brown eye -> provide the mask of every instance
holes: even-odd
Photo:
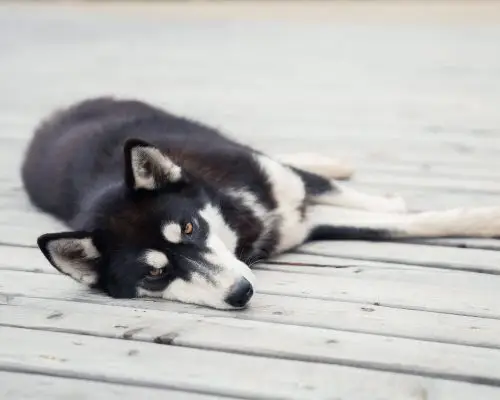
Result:
[[[184,227],[183,232],[188,235],[190,235],[193,231],[193,227],[192,223],[187,223]]]
[[[164,274],[165,270],[165,268],[157,268],[152,267],[149,271],[149,275],[154,277],[158,277]]]

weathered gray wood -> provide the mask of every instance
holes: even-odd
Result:
[[[414,281],[439,283],[442,287],[464,284],[471,287],[498,281],[496,275],[485,274],[447,268],[433,268],[416,265],[345,258],[312,254],[286,253],[268,261],[256,264],[253,268],[277,271],[324,275],[367,277],[370,278],[409,281]],[[27,266],[25,264],[14,267],[20,270],[29,270]]]
[[[5,348],[0,355],[0,368],[28,372],[39,372],[84,378],[98,377],[104,381],[120,383],[124,382],[168,388],[184,388],[214,394],[242,396],[263,399],[330,399],[334,397],[342,398],[371,399],[375,397],[398,398],[410,398],[418,391],[430,396],[438,395],[440,399],[466,399],[472,394],[485,396],[498,395],[500,389],[477,386],[457,382],[331,365],[249,356],[147,343],[142,343],[79,335],[2,327],[0,331],[0,342],[10,341],[11,345]],[[255,371],[265,371],[256,380]]]
[[[138,97],[222,128],[242,141],[271,152],[312,151],[349,158],[362,167],[352,186],[372,192],[402,192],[413,209],[421,209],[498,204],[499,136],[500,116],[497,105],[500,101],[498,41],[500,37],[498,4],[478,0],[461,4],[434,2],[431,6],[418,2],[358,4],[275,3],[263,8],[247,3],[190,4],[120,5],[5,5],[0,8],[0,75],[9,78],[0,81],[0,226],[0,242],[34,246],[37,234],[60,229],[54,221],[35,213],[20,190],[19,167],[26,142],[39,119],[55,108],[81,98],[106,93]],[[284,265],[261,265],[259,275],[278,295],[258,293],[249,310],[232,314],[166,302],[112,300],[86,292],[59,275],[0,271],[0,284],[4,285],[5,301],[44,301],[40,296],[74,300],[95,303],[181,312],[236,320],[227,332],[252,324],[251,319],[352,330],[362,330],[395,336],[418,336],[428,339],[498,347],[499,320],[384,307],[352,302],[377,297],[401,301],[402,306],[446,306],[447,312],[491,304],[496,297],[491,287],[497,282],[492,275],[450,271],[444,269],[467,269],[478,264],[489,273],[497,272],[498,259],[487,252],[466,253],[427,246],[395,247],[377,254],[361,243],[344,258],[374,257],[406,257],[407,268],[382,262],[362,263],[365,272],[328,267],[330,261],[342,266],[354,260],[315,260],[317,267],[296,266],[294,273],[284,271]],[[107,343],[137,344],[109,339],[97,343],[91,338],[76,349],[60,340],[60,334],[46,333],[43,340],[34,332],[27,335],[3,335],[0,341],[15,344],[1,356],[45,370],[58,368],[60,374],[112,374],[112,379],[145,378],[147,384],[163,385],[183,379],[182,384],[204,385],[208,381],[220,391],[240,390],[239,379],[248,395],[255,385],[274,397],[332,398],[449,399],[499,399],[498,390],[446,381],[418,380],[402,375],[373,374],[361,369],[320,369],[310,362],[298,371],[278,360],[260,359],[254,368],[245,364],[250,357],[238,357],[238,366],[219,364],[228,354],[168,359],[173,349],[149,344],[151,350],[130,370],[124,349]],[[18,262],[5,263],[16,269],[41,268],[31,257],[0,249],[0,257],[16,257]],[[64,363],[38,357],[40,351],[57,347],[56,357],[70,360]],[[214,318],[204,340],[219,344],[219,331]],[[190,330],[174,340],[199,340],[200,332]],[[349,301],[323,300],[298,296],[341,296]],[[476,248],[496,246],[495,242],[464,241]],[[332,385],[319,394],[307,388],[307,384]],[[266,381],[284,376],[288,379],[283,385]],[[413,267],[421,261],[436,268]],[[423,260],[411,253],[427,251]],[[16,291],[34,299],[11,296]],[[379,354],[375,345],[366,354]],[[396,297],[378,291],[395,291]],[[297,63],[297,51],[301,56],[300,69]],[[301,294],[303,284],[310,293]]]
[[[191,315],[149,311],[138,313],[132,309],[65,302],[46,301],[41,304],[25,298],[0,315],[0,326],[6,326],[90,335],[103,337],[133,339],[189,347],[211,349],[230,352],[325,363],[416,374],[433,375],[468,381],[500,382],[500,371],[497,367],[500,363],[500,349],[496,350],[372,335],[315,328],[239,320],[229,317],[195,317]]]
[[[373,279],[394,282],[400,282],[439,285],[439,289],[446,290],[450,288],[461,288],[465,290],[488,289],[495,290],[500,284],[500,277],[455,270],[430,268],[406,265],[320,256],[291,253],[276,257],[272,263],[259,263],[254,266],[255,271],[283,272],[292,273],[293,278],[305,283],[309,279],[307,275],[326,275],[334,277],[343,277],[372,280]],[[32,248],[24,248],[0,245],[0,270],[4,269],[31,272],[39,272],[59,274],[57,270],[51,266],[39,250]],[[275,277],[269,276],[264,272],[257,272],[270,284],[274,286],[277,281]],[[302,281],[297,273],[306,275]]]
[[[39,234],[52,231],[65,230],[69,229],[47,214],[39,212],[33,209],[29,208],[16,207],[16,210],[11,209],[6,212],[5,211],[0,213],[0,224],[6,227],[10,227],[27,229],[32,228]]]
[[[37,225],[34,220],[32,227],[19,227],[4,225],[0,225],[0,242],[4,244],[18,246],[33,247],[37,247],[36,240],[41,234],[46,233],[43,227],[36,227]]]
[[[476,285],[471,284],[473,280],[463,276],[452,281],[453,285],[445,285],[445,276],[441,274],[443,282],[428,282],[424,280],[401,280],[397,278],[389,280],[365,279],[359,277],[322,275],[295,273],[285,273],[269,270],[257,270],[256,274],[258,281],[257,291],[261,293],[302,297],[309,297],[328,300],[336,300],[360,303],[378,304],[391,307],[412,309],[500,319],[500,304],[497,300],[498,287],[500,279],[496,276],[489,279],[480,279],[480,284]],[[0,287],[9,290],[7,282],[11,282],[11,291],[20,284],[15,282],[21,275],[14,274],[23,274],[23,279],[30,272],[0,270],[0,276],[4,281]]]
[[[385,261],[406,264],[426,265],[432,267],[468,270],[496,274],[500,274],[500,252],[487,250],[454,248],[397,243],[355,241],[342,241],[340,242],[319,242],[309,243],[300,248],[300,252],[326,256],[346,257],[355,259],[366,260]]]
[[[173,390],[139,387],[135,386],[114,384],[94,381],[31,374],[0,371],[0,399],[5,400],[67,400],[71,399],[86,400],[136,400],[140,399],[155,400],[214,400],[219,397]]]
[[[464,238],[443,238],[441,239],[424,239],[411,241],[412,243],[416,243],[432,245],[437,246],[444,246],[475,249],[493,250],[500,251],[500,240],[496,239],[486,239]]]
[[[453,287],[448,287],[435,283],[421,283],[414,282],[369,280],[352,278],[323,276],[262,271],[258,276],[259,282],[258,290],[262,293],[279,294],[285,294],[295,296],[350,301],[364,303],[374,303],[394,307],[443,312],[465,315],[495,318],[500,318],[500,306],[497,295],[497,286],[469,288],[465,285]]]
[[[230,314],[232,318],[272,322],[295,325],[328,328],[339,330],[380,334],[388,336],[402,337],[486,347],[500,348],[500,320],[470,317],[391,308],[369,304],[361,304],[274,295],[256,294],[249,309]],[[15,304],[17,296],[29,297],[39,299],[53,299],[128,307],[136,309],[145,309],[164,310],[210,316],[227,317],[227,312],[172,302],[136,299],[126,300],[118,300],[90,292],[68,278],[59,275],[43,274],[26,274],[3,271],[0,275],[0,302]]]

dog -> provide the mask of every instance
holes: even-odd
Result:
[[[26,151],[22,167],[22,180],[29,199],[39,209],[61,220],[69,227],[68,231],[41,235],[37,242],[41,251],[53,267],[77,281],[115,298],[154,297],[228,310],[245,308],[254,294],[255,279],[250,267],[257,262],[290,250],[310,240],[383,240],[458,236],[493,237],[500,234],[500,207],[490,207],[409,213],[403,199],[398,196],[379,196],[361,193],[340,182],[353,174],[352,167],[332,158],[311,154],[282,155],[273,157],[242,144],[217,130],[194,120],[172,114],[151,104],[135,99],[96,96],[56,111],[38,125]]]

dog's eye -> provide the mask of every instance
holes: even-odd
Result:
[[[192,223],[186,223],[184,226],[183,231],[185,234],[190,235],[193,231],[193,227]]]
[[[158,277],[162,276],[165,272],[165,268],[159,268],[151,267],[149,271],[149,275],[153,277]]]

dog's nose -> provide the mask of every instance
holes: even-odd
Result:
[[[251,283],[247,279],[243,278],[233,285],[228,295],[225,300],[225,302],[233,307],[237,307],[240,308],[246,305],[252,296],[253,294],[253,288]]]

